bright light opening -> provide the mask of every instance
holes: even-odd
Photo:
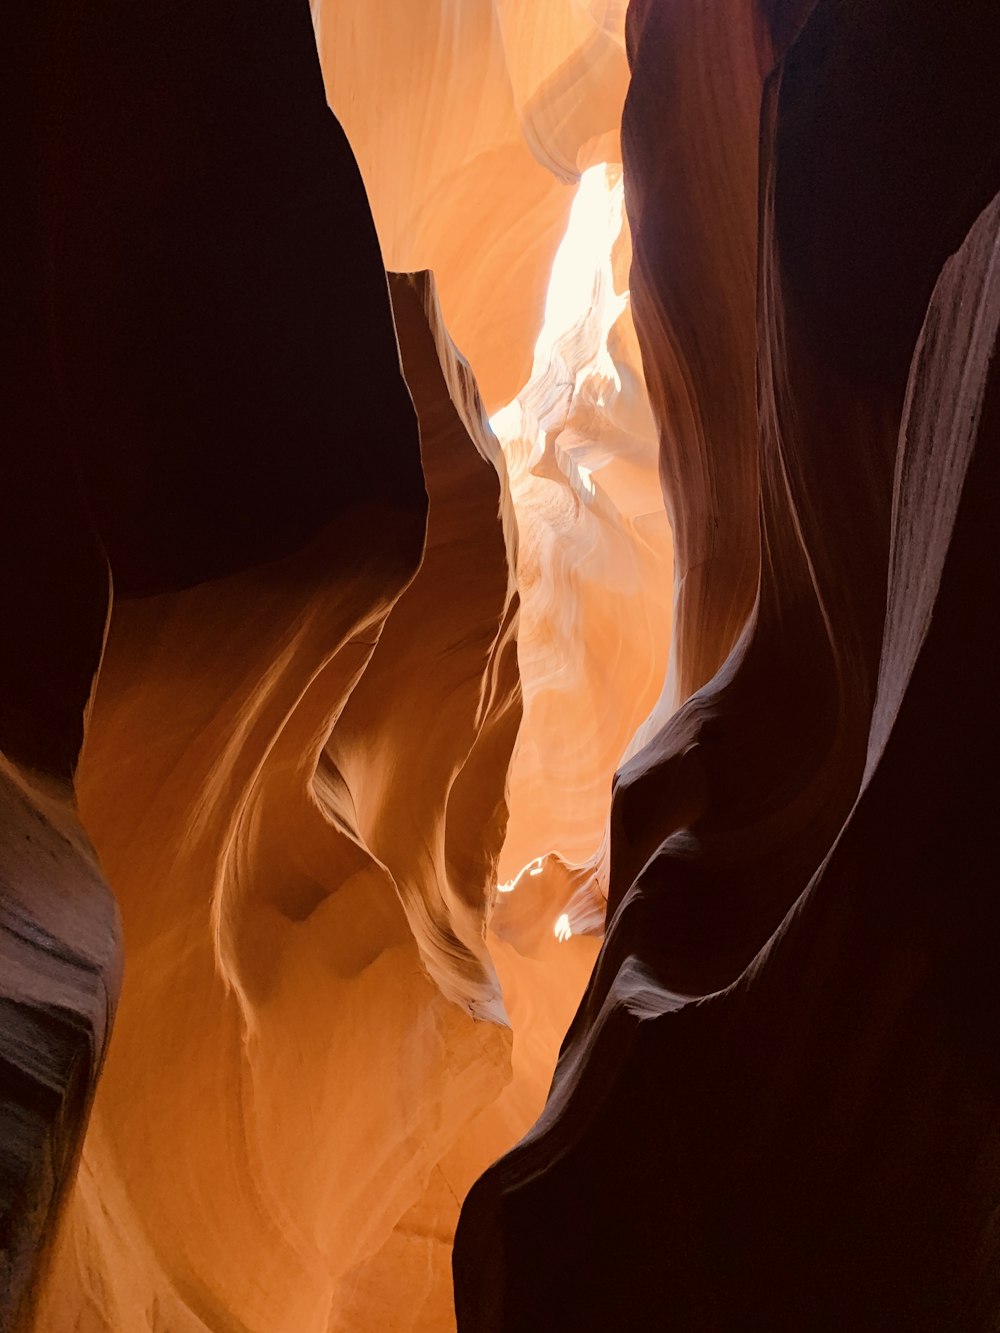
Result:
[[[607,335],[627,304],[628,293],[615,294],[611,261],[612,249],[621,231],[623,218],[623,184],[620,170],[613,171],[617,178],[612,185],[607,164],[600,164],[586,170],[581,177],[571,209],[567,229],[554,260],[547,296],[542,330],[536,343],[532,379],[549,365],[561,340],[584,323],[594,310],[599,316],[598,360],[605,361],[608,378],[618,379],[607,349]],[[589,364],[577,368],[577,381],[590,370]]]
[[[498,893],[509,893],[514,890],[522,878],[526,876],[531,877],[540,876],[543,872],[543,857],[538,857],[523,867],[513,879],[498,884]]]
[[[570,212],[567,229],[554,258],[546,300],[542,328],[535,345],[531,378],[516,399],[497,411],[489,421],[501,444],[529,435],[542,442],[546,429],[560,428],[567,412],[564,396],[550,406],[557,419],[549,421],[545,413],[551,384],[571,386],[574,400],[595,380],[594,399],[599,407],[605,406],[610,396],[621,391],[621,380],[607,346],[610,331],[628,304],[629,292],[615,292],[611,255],[623,225],[623,185],[620,167],[600,163],[582,173]],[[579,468],[583,489],[590,497],[597,493],[590,469]]]
[[[573,933],[568,914],[563,912],[556,920],[554,928],[554,934],[560,943],[567,942]]]

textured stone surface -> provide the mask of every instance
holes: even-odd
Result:
[[[993,1328],[997,1317],[994,989],[986,939],[995,940],[996,855],[980,822],[996,791],[986,757],[996,737],[996,627],[985,623],[979,591],[996,454],[996,210],[989,202],[1000,181],[996,138],[998,22],[993,6],[972,5],[955,24],[934,6],[819,3],[763,87],[755,327],[739,326],[757,358],[756,438],[761,564],[756,600],[723,666],[619,772],[611,824],[609,930],[593,980],[568,1036],[547,1108],[531,1135],[476,1186],[465,1205],[455,1252],[460,1329],[602,1328],[759,1329]],[[706,62],[661,79],[671,24],[704,51],[737,7],[750,34],[736,63],[766,74],[768,33],[745,6],[633,8],[633,81],[625,123],[656,142],[642,107],[667,95],[703,118],[689,128],[695,142],[732,103],[732,24],[713,74]],[[665,355],[675,384],[674,340],[659,341],[718,231],[739,222],[727,214],[715,230],[633,269],[639,332],[668,460],[687,418],[689,397],[657,399],[651,365]],[[736,586],[723,563],[676,625],[679,671],[703,615],[724,643]],[[746,516],[743,494],[707,493],[670,466],[664,483],[691,529]],[[640,179],[632,187],[637,256],[662,220]],[[674,218],[711,195],[711,159],[683,182]],[[716,305],[693,310],[692,346],[715,339]],[[707,461],[727,471],[728,432]],[[684,527],[678,524],[678,568],[683,593]]]
[[[7,1329],[27,1323],[67,1182],[74,1168],[113,1015],[121,969],[120,933],[115,905],[76,814],[73,781],[93,679],[100,659],[109,599],[108,568],[79,486],[47,316],[49,245],[48,180],[33,150],[44,122],[38,15],[25,15],[23,61],[7,84],[14,151],[8,159],[10,243],[3,307],[5,329],[0,418],[0,624],[4,645],[0,660],[0,1327]]]
[[[403,6],[358,0],[315,0],[312,6],[329,102],[345,127],[362,171],[387,266],[404,271],[434,270],[446,326],[474,369],[489,413],[510,400],[528,379],[553,253],[563,231],[577,173],[596,163],[619,160],[619,120],[628,77],[623,35],[625,6],[617,0],[580,5],[576,0],[471,0],[458,6],[448,0],[416,0]]]
[[[1000,363],[1000,10],[985,0],[947,8],[922,0],[632,0],[549,0],[200,4],[80,9],[53,0],[27,11],[14,95],[12,352],[5,362],[0,697],[0,1327],[13,1333],[448,1333],[538,1329],[988,1332],[998,1318],[995,781],[999,639],[991,610]]]

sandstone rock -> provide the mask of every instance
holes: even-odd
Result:
[[[997,211],[996,66],[1000,29],[992,6],[971,6],[955,26],[934,6],[817,4],[763,91],[756,328],[761,569],[755,602],[725,663],[619,773],[611,822],[609,930],[593,979],[566,1041],[548,1106],[530,1136],[477,1184],[465,1206],[455,1249],[459,1328],[546,1328],[987,1329],[995,1324],[996,1063],[989,1038],[996,1001],[986,939],[994,939],[996,859],[982,825],[996,786],[983,776],[996,735],[995,627],[984,624],[975,583],[987,559],[987,509],[996,457]],[[633,83],[626,120],[657,92],[666,11],[640,6],[632,32]],[[731,638],[732,573],[721,567],[676,626],[678,662],[701,615]],[[693,530],[714,518],[714,495],[666,467],[665,486]],[[669,280],[686,283],[716,239],[700,232],[670,254],[653,248]],[[730,7],[669,11],[693,47],[709,42]],[[703,76],[691,95],[703,118],[733,104],[730,65],[721,58],[715,95]],[[632,281],[651,309],[671,313],[676,292],[641,266]],[[646,365],[664,355],[678,383],[665,313],[653,336],[639,323]],[[656,401],[668,451],[692,396]],[[692,310],[692,339],[711,338],[716,306]],[[746,9],[745,78],[762,43]],[[647,236],[643,181],[637,184],[637,256]],[[692,175],[694,206],[723,182]],[[746,516],[740,491],[717,510]],[[685,70],[664,86],[679,99]]]

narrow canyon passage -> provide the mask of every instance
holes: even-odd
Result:
[[[1000,7],[987,0],[946,8],[926,0],[343,0],[79,7],[49,0],[27,11],[13,91],[11,342],[4,408],[0,723],[0,1333],[974,1333],[1000,1328],[1000,897],[994,826],[1000,644],[992,603],[1000,411]]]

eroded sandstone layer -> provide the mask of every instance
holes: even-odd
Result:
[[[620,159],[618,137],[622,102],[628,82],[622,0],[599,0],[582,6],[577,0],[469,0],[417,0],[404,4],[348,0],[311,0],[329,103],[345,128],[361,168],[387,266],[407,272],[427,268],[435,272],[446,326],[473,367],[489,412],[511,400],[527,381],[553,254],[565,226],[572,186],[585,167]]]
[[[524,1133],[541,1110],[560,1040],[597,953],[595,940],[553,934],[568,892],[565,873],[530,875],[517,893],[497,893],[523,677],[563,676],[554,707],[535,711],[525,733],[520,827],[506,857],[590,851],[603,833],[611,773],[630,732],[656,696],[666,653],[669,545],[654,479],[655,445],[624,288],[628,238],[615,242],[615,272],[565,326],[559,366],[579,391],[542,392],[556,475],[513,487],[530,470],[490,432],[486,414],[525,387],[550,270],[579,173],[605,161],[619,175],[618,123],[627,80],[622,6],[431,4],[393,12],[364,4],[301,11],[186,4],[158,15],[114,4],[84,15],[59,4],[32,17],[21,345],[13,425],[40,444],[12,497],[8,622],[23,650],[9,661],[3,742],[16,788],[7,825],[10,1001],[3,1319],[46,1329],[443,1329],[453,1325],[449,1251],[461,1199],[476,1176]],[[19,840],[29,799],[67,845],[40,878]],[[579,770],[584,802],[547,803],[546,753]],[[567,750],[565,739],[589,726],[615,643],[617,700],[602,707],[597,742]],[[128,963],[115,1036],[74,1175],[120,980],[120,910]],[[585,555],[591,613],[574,616],[563,569]],[[317,44],[329,96],[353,142],[324,106]],[[554,652],[546,621],[563,601]],[[522,599],[533,628],[517,643]]]
[[[995,838],[998,642],[990,597],[1000,401],[1000,11],[988,0],[947,7],[920,0],[631,0],[556,0],[427,0],[74,7],[58,0],[25,11],[13,269],[0,536],[0,937],[0,1328],[17,1333],[440,1333],[543,1330],[990,1331],[1000,1322]]]
[[[995,941],[997,858],[988,812],[997,796],[988,758],[997,738],[997,630],[984,610],[997,456],[997,221],[1000,16],[993,5],[819,3],[792,11],[722,1],[704,6],[632,4],[628,36],[633,75],[622,133],[637,260],[632,279],[640,341],[661,432],[664,483],[676,530],[679,601],[674,663],[681,706],[618,774],[611,825],[608,934],[589,989],[566,1040],[548,1106],[531,1135],[476,1186],[464,1207],[455,1254],[460,1329],[993,1329],[1000,1314],[995,1217],[998,1183]]]
[[[494,466],[477,451],[450,402],[423,303],[433,299],[426,279],[393,279],[396,323],[421,429],[420,448],[429,497],[423,555],[423,489],[411,515],[371,506],[346,515],[297,555],[183,591],[115,604],[79,773],[80,807],[122,908],[128,968],[117,1023],[44,1311],[54,1326],[68,1326],[82,1307],[93,1329],[134,1328],[155,1308],[154,1326],[174,1329],[240,1326],[296,1331],[325,1325],[338,1281],[382,1244],[467,1122],[509,1080],[509,1036],[501,1026],[474,1021],[503,1005],[481,927],[504,821],[503,779],[519,712],[513,637],[516,609],[500,516],[501,484]]]

